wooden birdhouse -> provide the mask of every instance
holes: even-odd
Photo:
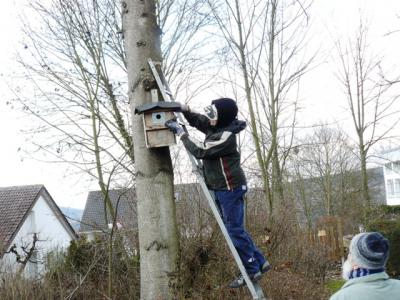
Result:
[[[166,102],[154,102],[145,104],[135,108],[135,113],[142,115],[144,127],[146,147],[149,148],[163,147],[172,145],[176,143],[176,139],[174,134],[165,126],[165,122],[175,118],[174,112],[180,111],[180,104],[175,102]]]

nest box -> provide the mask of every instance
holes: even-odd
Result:
[[[135,108],[135,114],[141,114],[143,119],[146,148],[164,147],[176,144],[176,139],[174,134],[165,126],[165,122],[171,119],[175,118],[174,112],[181,111],[181,107],[179,103],[175,102],[152,102],[139,106]]]

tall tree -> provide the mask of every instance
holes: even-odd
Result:
[[[41,125],[30,129],[34,135],[34,144],[38,148],[32,150],[36,155],[51,154],[51,161],[63,161],[88,174],[97,181],[105,199],[104,211],[106,219],[109,214],[114,221],[116,217],[108,195],[109,189],[133,184],[135,176],[134,170],[133,141],[128,114],[128,103],[126,95],[126,59],[122,40],[123,34],[121,27],[121,7],[113,0],[83,0],[75,1],[53,0],[48,3],[33,0],[29,5],[39,23],[25,24],[25,46],[19,59],[24,69],[27,82],[33,87],[34,97],[30,94],[26,97],[16,89],[16,94],[23,106],[24,111],[41,121],[31,123]],[[157,2],[157,16],[164,26],[168,26],[168,33],[164,34],[165,45],[164,53],[176,66],[178,58],[181,65],[187,65],[182,73],[177,66],[169,68],[168,74],[181,82],[190,82],[192,73],[203,67],[204,61],[198,54],[198,44],[193,40],[196,32],[209,22],[209,18],[197,12],[199,4],[191,0],[167,1]],[[109,279],[108,296],[112,296],[111,278]],[[112,233],[110,239],[110,258],[112,253]],[[176,83],[176,90],[181,89],[181,83]],[[175,25],[168,18],[179,21]],[[112,267],[110,259],[109,270],[110,277]],[[184,18],[191,15],[190,23]]]
[[[364,200],[364,211],[365,217],[371,206],[371,199],[368,182],[367,164],[371,148],[379,141],[386,137],[389,132],[397,125],[398,119],[387,128],[379,127],[382,122],[390,116],[397,112],[393,111],[393,106],[398,97],[390,95],[389,91],[394,85],[388,84],[382,75],[381,58],[374,55],[369,46],[368,41],[368,28],[361,19],[358,28],[353,38],[345,42],[337,42],[337,50],[340,62],[340,66],[338,77],[344,88],[348,106],[357,138],[358,150],[358,156],[360,164],[361,174],[361,182],[360,187],[362,191]]]
[[[35,141],[39,149],[53,155],[55,159],[71,164],[97,180],[100,189],[104,197],[104,211],[106,223],[111,223],[116,217],[109,195],[109,190],[117,181],[129,184],[121,180],[127,172],[133,175],[132,167],[134,159],[133,154],[133,142],[125,116],[127,107],[124,96],[121,92],[122,77],[112,76],[113,72],[124,74],[125,67],[121,36],[117,33],[120,29],[119,12],[114,3],[107,0],[97,2],[87,1],[64,1],[54,0],[45,5],[39,1],[32,1],[29,6],[41,22],[40,30],[30,23],[25,25],[25,53],[21,54],[20,61],[25,70],[26,79],[35,85],[36,98],[20,99],[26,111],[41,121],[40,131],[46,135],[45,141],[35,136]],[[109,247],[108,276],[108,295],[112,297],[112,271],[113,237],[111,233]],[[36,133],[38,128],[31,128]],[[111,220],[106,219],[111,215]]]
[[[143,124],[141,117],[132,115],[133,133],[135,137],[134,152],[136,158],[136,186],[140,255],[141,299],[171,299],[173,295],[174,279],[177,269],[178,246],[173,187],[173,173],[170,153],[168,147],[146,149]],[[144,89],[143,81],[152,76],[147,62],[149,57],[156,61],[162,60],[160,35],[161,31],[156,19],[156,1],[138,1],[130,0],[123,2],[123,30],[125,41],[126,56],[128,72],[129,97],[133,112],[136,106],[151,102],[151,94]]]
[[[262,45],[263,49],[262,61],[253,72],[257,74],[255,88],[255,94],[257,95],[256,110],[257,123],[260,128],[265,167],[269,174],[271,181],[270,210],[277,201],[283,201],[285,197],[283,183],[287,157],[291,153],[297,119],[298,101],[298,95],[301,77],[309,69],[315,54],[304,54],[309,22],[308,11],[312,2],[307,0],[290,2],[278,0],[270,0],[270,6],[268,12],[268,21],[266,25],[266,42]],[[260,65],[266,65],[266,68],[259,68]]]
[[[250,64],[251,58],[247,54],[255,52],[254,57],[260,56],[262,46],[264,33],[262,30],[260,40],[255,46],[249,40],[254,39],[256,35],[254,28],[265,26],[266,19],[266,15],[269,5],[269,1],[262,2],[256,1],[248,1],[246,11],[250,12],[250,16],[246,21],[243,15],[243,9],[239,0],[229,1],[228,0],[214,1],[208,0],[209,5],[216,20],[221,33],[227,44],[228,49],[230,50],[242,74],[244,95],[248,106],[250,117],[250,123],[252,135],[254,141],[256,157],[261,171],[261,176],[265,192],[265,196],[267,201],[271,200],[270,184],[262,153],[259,130],[256,123],[255,115],[253,86],[255,78],[251,71]],[[222,55],[226,55],[225,51]]]
[[[299,195],[304,207],[304,210],[309,222],[312,210],[324,215],[332,216],[342,212],[342,210],[347,206],[348,194],[355,192],[349,187],[354,183],[349,179],[354,176],[354,172],[356,168],[356,158],[353,152],[353,147],[350,142],[349,137],[339,128],[334,128],[321,125],[314,129],[312,133],[302,138],[297,146],[298,148],[297,154],[290,158],[290,164],[293,169],[293,180],[298,188]]]
[[[131,124],[128,114],[129,106],[127,97],[126,60],[121,19],[122,8],[118,2],[110,0],[53,0],[46,2],[36,0],[30,2],[30,10],[24,13],[36,15],[35,22],[24,23],[24,48],[19,59],[24,69],[26,82],[32,87],[29,94],[23,94],[26,89],[19,87],[15,88],[17,98],[31,118],[36,119],[29,131],[32,135],[32,143],[36,147],[27,149],[32,156],[48,161],[64,162],[87,174],[98,182],[105,199],[104,213],[107,220],[108,210],[112,220],[116,219],[108,194],[110,188],[130,186],[135,183],[133,144],[134,139],[131,134]],[[202,87],[198,78],[206,68],[207,56],[200,52],[200,47],[207,43],[208,39],[195,38],[198,31],[212,21],[203,10],[203,3],[195,0],[165,0],[156,2],[156,13],[157,19],[163,30],[163,56],[166,60],[164,67],[169,78],[174,80],[173,85],[176,92],[184,90],[185,98],[189,98],[201,91]],[[194,88],[184,86],[196,81]],[[109,284],[108,294],[111,298],[112,288]],[[110,277],[112,265],[108,265]]]
[[[258,1],[220,0],[218,1],[208,1],[223,37],[231,54],[228,59],[234,59],[241,72],[240,80],[235,79],[233,88],[239,96],[244,94],[248,108],[250,120],[250,125],[258,163],[269,209],[272,213],[275,200],[283,200],[283,172],[286,158],[290,150],[296,121],[297,103],[297,92],[299,81],[310,65],[312,58],[304,58],[303,51],[308,23],[307,9],[310,5],[309,1],[297,1],[291,2],[278,0]],[[227,63],[228,69],[233,65]]]

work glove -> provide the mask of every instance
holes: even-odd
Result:
[[[180,136],[185,132],[181,125],[175,120],[177,119],[172,119],[167,121],[166,120],[165,125],[166,127],[175,134],[179,136]]]

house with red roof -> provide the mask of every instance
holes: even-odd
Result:
[[[71,240],[77,239],[77,235],[47,190],[43,185],[28,185],[26,186],[0,187],[0,277],[3,275],[17,272],[22,274],[27,278],[38,278],[45,270],[45,262],[47,254],[54,250],[61,251],[69,246]]]

